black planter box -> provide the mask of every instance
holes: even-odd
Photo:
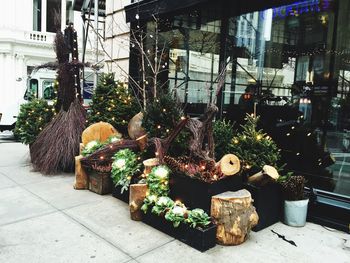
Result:
[[[102,195],[111,193],[113,184],[110,175],[110,173],[103,173],[92,170],[90,170],[87,172],[89,179],[89,190],[98,194]]]
[[[162,232],[167,234],[192,247],[202,252],[203,252],[215,246],[216,244],[216,234],[217,226],[213,224],[209,225],[205,229],[199,228],[193,228],[189,226],[184,224],[180,224],[179,227],[175,228],[172,223],[166,220],[163,217],[155,215],[149,212],[144,214],[142,220],[146,224],[151,226]]]
[[[258,225],[251,229],[256,232],[261,230],[279,221],[280,221],[282,215],[283,201],[281,186],[277,183],[271,183],[266,185],[259,187],[248,184],[244,186],[251,194],[254,201],[253,205],[254,205],[259,216],[259,220]]]
[[[112,192],[112,196],[128,204],[129,204],[129,187],[128,190],[124,190],[123,194],[122,192],[121,194],[121,188],[123,187],[119,186],[113,186]]]
[[[184,203],[187,207],[194,208],[201,208],[210,214],[211,201],[211,197],[220,193],[228,191],[236,191],[242,189],[243,186],[242,177],[238,175],[230,176],[215,182],[211,183],[204,182],[196,178],[194,178],[181,174],[171,173],[169,182],[170,190],[170,197],[174,200],[179,200]]]

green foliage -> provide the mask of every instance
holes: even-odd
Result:
[[[305,196],[304,195],[305,178],[302,176],[290,176],[288,179],[281,183],[282,188],[284,197],[286,201],[287,200],[292,201],[303,200]]]
[[[149,191],[151,195],[162,196],[168,196],[169,190],[169,185],[168,185],[170,170],[167,166],[162,165],[160,166],[154,167],[151,172],[147,177],[147,183]]]
[[[111,176],[113,183],[117,186],[122,186],[121,191],[121,193],[128,189],[131,179],[136,173],[140,171],[141,164],[138,162],[136,154],[129,149],[124,149],[119,151],[115,154],[113,158],[114,160],[112,164]]]
[[[108,122],[123,134],[127,134],[127,126],[130,119],[141,110],[135,98],[131,91],[129,91],[126,83],[116,82],[113,74],[102,74],[98,85],[96,89],[92,98],[91,111],[88,118],[89,124],[95,123],[101,121]]]
[[[230,146],[228,142],[230,142],[234,136],[233,123],[229,121],[223,120],[218,120],[214,122],[213,129],[213,133],[215,145],[215,155],[216,159],[219,159],[224,155],[230,152]]]
[[[190,211],[189,212],[187,220],[186,218],[186,223],[188,223],[191,227],[195,228],[199,226],[202,227],[204,227],[210,224],[211,223],[211,219],[209,215],[202,209],[197,208]]]
[[[254,118],[253,116],[247,114],[247,122],[243,125],[241,125],[242,131],[235,136],[233,138],[230,144],[230,152],[238,156],[241,161],[243,169],[247,170],[252,169],[256,169],[260,170],[264,165],[270,165],[276,167],[278,166],[278,162],[281,158],[279,150],[277,146],[273,140],[265,133],[261,130],[257,130],[257,124],[259,120],[259,117]]]
[[[36,139],[38,135],[44,128],[52,119],[54,115],[54,108],[48,104],[46,100],[40,99],[34,99],[29,102],[21,105],[19,114],[17,118],[16,125],[14,132],[15,137],[19,139],[22,143],[31,145]]]
[[[82,150],[81,154],[82,156],[86,156],[91,154],[104,146],[106,144],[99,142],[101,141],[94,140],[87,143],[87,144]]]
[[[180,121],[184,114],[181,108],[181,105],[174,96],[169,93],[160,93],[158,98],[147,104],[147,110],[144,114],[143,121],[143,126],[147,132],[150,138],[153,137],[163,138],[167,137],[174,128]],[[187,144],[189,137],[189,132],[182,131],[173,142],[168,151],[169,155],[176,156],[185,155],[187,148]]]
[[[188,212],[186,208],[183,204],[179,203],[176,203],[165,215],[165,219],[168,221],[172,222],[174,227],[178,227],[180,224],[180,223],[185,221],[185,217],[186,219],[188,216]]]
[[[151,213],[158,215],[158,216],[165,213],[174,206],[175,202],[171,199],[169,197],[163,196],[161,197],[159,197],[159,198],[153,207],[151,211],[153,212]]]
[[[147,195],[144,200],[144,202],[141,208],[141,210],[145,213],[147,213],[148,209],[150,208],[157,202],[158,198],[156,195]]]

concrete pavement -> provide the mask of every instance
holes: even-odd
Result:
[[[309,223],[304,228],[292,228],[279,223],[257,233],[253,232],[245,243],[239,246],[231,247],[218,246],[204,253],[201,253],[174,239],[142,223],[130,220],[128,205],[110,196],[100,196],[91,192],[83,190],[78,191],[73,189],[74,174],[62,174],[54,176],[45,176],[31,171],[27,146],[6,140],[0,136],[0,262],[121,262],[189,262],[193,263],[198,262],[309,262],[350,262],[349,234],[344,233],[317,225]],[[296,243],[297,247],[293,246],[279,238],[271,232],[271,228]]]

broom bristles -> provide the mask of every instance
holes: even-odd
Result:
[[[34,169],[35,170],[45,174],[54,174],[62,171],[65,172],[70,172],[74,171],[75,163],[75,156],[79,154],[79,144],[81,140],[81,135],[85,127],[86,114],[84,109],[78,100],[75,100],[69,107],[68,112],[61,109],[54,119],[49,123],[39,135],[36,140],[30,148],[30,154]]]

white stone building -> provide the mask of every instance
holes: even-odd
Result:
[[[83,22],[80,11],[74,11],[73,7],[78,2],[85,2],[74,0],[12,0],[10,1],[1,1],[1,9],[4,11],[0,17],[0,113],[2,117],[0,121],[0,128],[6,126],[12,125],[18,112],[20,104],[23,103],[23,98],[26,89],[28,76],[34,67],[50,61],[54,61],[56,56],[54,52],[53,45],[55,35],[54,24],[54,11],[60,12],[62,31],[68,22],[73,22],[74,26],[78,33],[79,48],[81,57]],[[94,45],[93,41],[88,41],[87,44],[85,61],[95,61],[94,56]],[[93,32],[90,32],[90,38],[94,37]]]

